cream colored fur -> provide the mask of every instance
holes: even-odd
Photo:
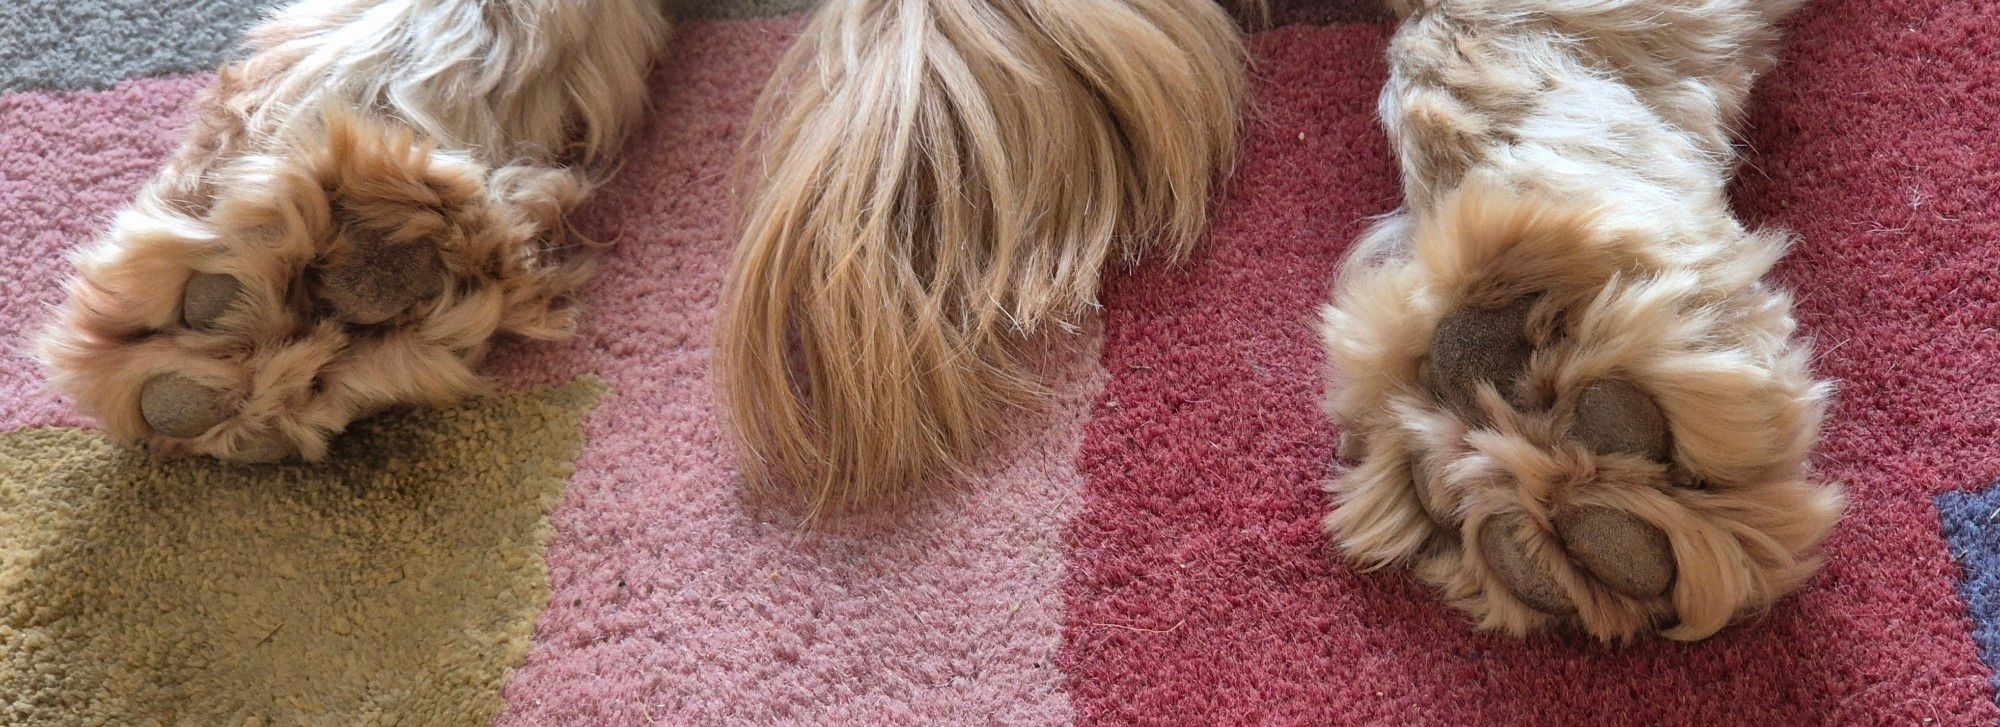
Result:
[[[643,113],[647,72],[666,39],[668,24],[654,0],[336,0],[287,6],[251,32],[249,58],[222,68],[217,84],[201,96],[187,141],[99,241],[77,253],[69,295],[39,341],[53,383],[116,435],[150,442],[156,449],[250,460],[323,456],[328,440],[355,419],[398,404],[441,404],[483,390],[474,365],[500,333],[548,340],[568,334],[573,310],[569,297],[588,272],[591,245],[568,230],[563,219],[593,188]],[[326,266],[384,245],[436,257],[440,291],[381,324],[344,321],[325,296]],[[211,391],[227,418],[191,437],[155,433],[139,407],[142,389],[158,376],[179,376]],[[243,288],[217,319],[197,326],[184,320],[183,288],[196,272],[232,275]]]
[[[828,0],[781,65],[756,115],[764,137],[750,156],[746,225],[732,265],[717,346],[717,372],[750,483],[793,486],[818,511],[900,499],[924,485],[954,477],[975,454],[995,410],[1036,401],[1040,386],[1015,357],[1031,336],[1063,328],[1094,306],[1104,266],[1157,249],[1169,257],[1185,255],[1204,232],[1209,194],[1233,157],[1244,83],[1241,39],[1228,14],[1211,0]]]
[[[1839,487],[1815,482],[1807,460],[1829,392],[1808,370],[1808,345],[1794,336],[1790,297],[1763,279],[1790,241],[1779,232],[1748,230],[1732,216],[1724,191],[1736,159],[1730,142],[1753,80],[1773,63],[1777,21],[1797,4],[1786,0],[1421,0],[1397,4],[1402,23],[1390,47],[1391,77],[1379,107],[1402,166],[1406,202],[1359,241],[1340,277],[1338,299],[1324,311],[1323,333],[1332,375],[1328,406],[1360,461],[1333,483],[1340,504],[1325,525],[1342,549],[1366,567],[1407,566],[1486,627],[1519,634],[1562,620],[1606,640],[1656,632],[1675,639],[1701,639],[1797,588],[1819,565],[1814,550],[1842,510]],[[1432,398],[1418,382],[1439,319],[1462,306],[1491,305],[1539,294],[1528,323],[1536,352],[1516,391],[1483,390],[1484,424],[1471,425]],[[1664,597],[1636,598],[1610,589],[1579,567],[1551,524],[1555,512],[1591,505],[1622,509],[1666,533],[1678,575]],[[1573,440],[1569,413],[1581,386],[1612,377],[1639,385],[1665,413],[1674,443],[1670,462],[1592,453]],[[1575,616],[1554,616],[1529,607],[1496,581],[1477,536],[1489,518],[1523,513],[1529,526],[1509,534],[1576,606]],[[1426,514],[1411,468],[1435,472],[1434,514]]]

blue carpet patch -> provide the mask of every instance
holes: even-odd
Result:
[[[1982,492],[1950,492],[1937,497],[1942,529],[1951,555],[1962,567],[1965,576],[1958,587],[1972,623],[1972,634],[1979,647],[1982,660],[1995,672],[1993,679],[1996,689],[2000,689],[2000,482]]]

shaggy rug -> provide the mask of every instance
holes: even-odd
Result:
[[[2000,1],[1820,0],[1794,21],[1784,63],[1760,86],[1735,199],[1744,217],[1801,233],[1779,276],[1800,292],[1800,323],[1819,340],[1818,370],[1840,386],[1817,463],[1850,492],[1850,514],[1828,543],[1829,567],[1798,596],[1705,642],[1607,648],[1560,636],[1520,641],[1481,634],[1401,573],[1356,573],[1318,534],[1336,435],[1318,409],[1320,354],[1310,325],[1341,252],[1369,217],[1395,206],[1396,174],[1372,114],[1388,26],[1368,8],[1281,1],[1275,27],[1256,36],[1256,97],[1238,178],[1221,201],[1207,253],[1180,268],[1122,271],[1110,282],[1102,317],[1038,362],[1055,384],[1058,405],[1013,419],[974,483],[900,517],[852,518],[804,531],[793,515],[741,500],[708,380],[712,325],[735,212],[727,177],[755,92],[799,25],[797,0],[700,1],[653,84],[659,110],[584,223],[620,244],[589,293],[585,331],[569,345],[503,347],[494,361],[508,392],[455,410],[395,416],[355,428],[325,465],[258,467],[153,462],[106,442],[44,385],[23,344],[57,296],[66,252],[99,231],[177,140],[184,107],[257,1],[19,0],[0,8],[0,688],[0,724],[376,722],[546,724],[742,723],[1991,724],[2000,720],[1990,662],[2000,646],[2000,392],[2000,127]]]

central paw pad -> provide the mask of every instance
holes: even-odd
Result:
[[[325,261],[319,268],[317,294],[347,320],[360,325],[376,325],[390,320],[443,292],[448,276],[434,246],[422,243],[408,244],[358,243]]]

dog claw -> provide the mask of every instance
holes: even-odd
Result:
[[[1586,570],[1607,586],[1624,594],[1638,598],[1650,598],[1665,594],[1672,587],[1676,574],[1676,563],[1666,534],[1657,527],[1626,512],[1604,507],[1583,507],[1556,517],[1554,522],[1558,537],[1564,542],[1566,551]]]
[[[1524,517],[1516,513],[1505,513],[1486,519],[1477,537],[1488,568],[1504,588],[1520,601],[1541,612],[1553,615],[1575,614],[1575,606],[1560,584],[1542,568],[1533,563],[1515,537],[1524,522]]]
[[[1591,384],[1581,391],[1575,409],[1574,436],[1593,452],[1600,454],[1628,454],[1639,455],[1663,462],[1669,459],[1671,452],[1667,423],[1659,406],[1638,387],[1624,381],[1612,380]]]
[[[232,413],[227,404],[224,392],[203,385],[177,374],[162,374],[151,379],[142,387],[139,402],[142,418],[153,431],[166,436],[180,438],[192,438],[200,435],[227,419]]]
[[[241,282],[233,276],[225,274],[201,272],[191,276],[185,285],[182,300],[182,320],[190,328],[201,329],[211,327],[236,299],[243,289]]]
[[[1514,386],[1525,372],[1535,349],[1526,334],[1526,324],[1534,299],[1525,298],[1494,308],[1460,308],[1441,319],[1433,335],[1428,363],[1420,377],[1424,386],[1443,403],[1474,423],[1485,421],[1477,399],[1477,381],[1491,381],[1502,395],[1511,397]]]

